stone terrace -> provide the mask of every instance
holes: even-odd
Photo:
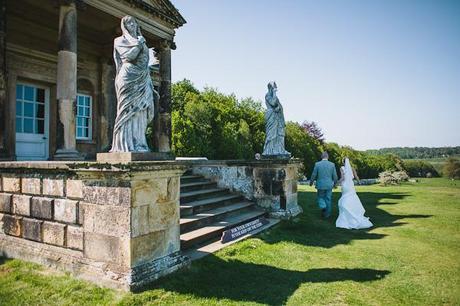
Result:
[[[192,187],[200,189],[188,193],[208,193],[207,188],[220,188],[236,194],[244,202],[244,197],[257,205],[249,212],[255,217],[265,214],[261,207],[273,217],[288,218],[301,212],[297,204],[296,172],[299,165],[297,161],[266,161],[202,161],[198,162],[176,161],[145,161],[114,164],[91,162],[0,162],[0,256],[19,258],[51,266],[72,272],[75,276],[96,282],[100,285],[128,290],[133,290],[189,264],[191,260],[181,251],[181,222],[184,229],[184,220],[180,220],[181,210],[180,177],[188,169],[197,175],[204,175],[208,183]],[[217,217],[207,222],[200,222],[200,226],[208,227],[219,221]],[[232,222],[224,222],[227,228]],[[237,225],[246,221],[241,218]],[[184,196],[190,196],[184,193],[182,199],[185,204]],[[230,208],[222,207],[225,212]],[[182,239],[188,234],[182,233]]]

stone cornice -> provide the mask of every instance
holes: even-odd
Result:
[[[175,33],[174,29],[166,26],[156,21],[151,18],[151,13],[149,13],[144,10],[138,10],[140,11],[133,10],[129,3],[123,0],[84,0],[86,4],[92,6],[96,8],[120,19],[128,14],[135,17],[143,31],[150,33],[160,38],[169,40],[173,40]]]
[[[185,24],[186,21],[179,12],[169,0],[152,0],[148,1],[144,0],[124,0],[135,5],[150,13],[155,15],[160,18],[172,24],[177,28]],[[147,3],[151,1],[151,4]]]

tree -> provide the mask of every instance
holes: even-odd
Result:
[[[325,140],[324,139],[324,135],[321,129],[316,122],[312,121],[311,122],[307,121],[304,121],[301,126],[310,136],[319,141],[320,144],[323,144]]]

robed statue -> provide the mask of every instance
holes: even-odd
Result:
[[[117,99],[117,115],[114,126],[112,147],[110,152],[146,152],[150,151],[147,143],[145,134],[148,123],[153,120],[154,112],[154,104],[159,95],[154,89],[150,74],[148,65],[149,61],[149,49],[141,32],[138,24],[134,18],[130,16],[124,16],[121,21],[122,35],[114,39],[114,58],[116,69],[115,87]]]
[[[277,90],[277,86],[275,82],[270,82],[268,85],[268,91],[265,96],[266,110],[265,115],[266,137],[265,143],[263,151],[263,156],[267,157],[290,158],[290,153],[285,150],[285,121],[282,106],[276,94]]]

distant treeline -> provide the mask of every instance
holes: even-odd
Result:
[[[200,91],[188,80],[183,80],[172,85],[172,151],[177,156],[203,156],[209,159],[254,159],[255,153],[262,153],[265,135],[264,109],[260,102],[251,98],[239,99],[234,95],[224,94],[213,88],[206,88]],[[319,126],[315,122],[307,121],[300,123],[287,121],[286,126],[286,148],[295,158],[299,158],[303,164],[302,174],[309,178],[315,162],[319,160],[322,151],[327,150],[330,156],[330,160],[335,163],[338,169],[343,163],[343,158],[348,156],[358,172],[361,178],[376,178],[381,171],[404,170],[404,162],[394,154],[373,155],[355,150],[353,148],[326,142]],[[148,139],[152,139],[152,127],[148,131]]]
[[[365,152],[374,155],[380,155],[393,154],[403,159],[417,159],[440,158],[448,158],[448,157],[460,155],[460,145],[455,147],[440,147],[436,148],[424,147],[404,147],[384,148],[377,150],[368,150]]]

